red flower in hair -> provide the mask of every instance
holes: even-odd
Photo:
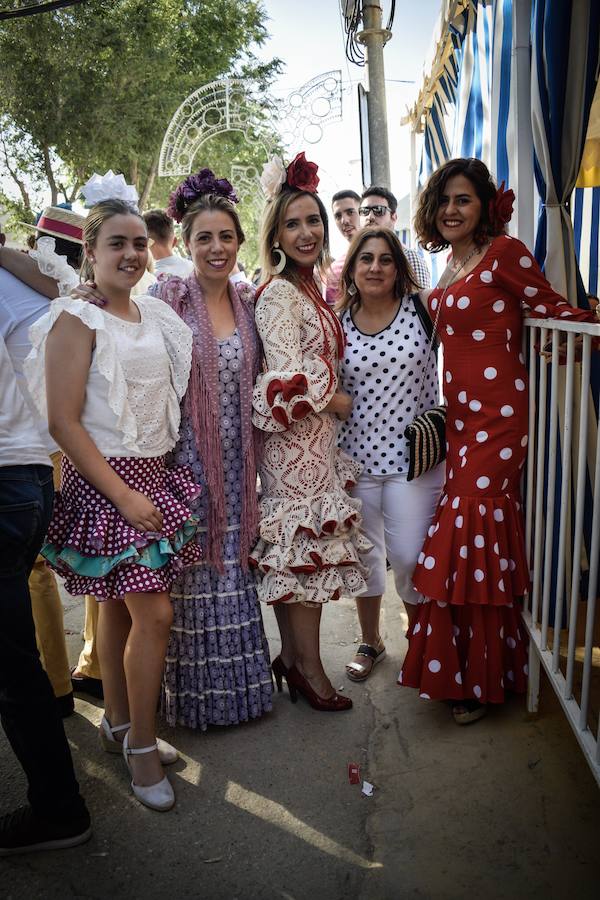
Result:
[[[286,181],[287,185],[298,190],[312,193],[316,192],[320,180],[317,174],[318,166],[313,162],[306,160],[304,151],[301,151],[287,167],[287,174]]]
[[[494,198],[489,203],[489,217],[492,227],[496,230],[503,228],[510,220],[512,216],[515,195],[512,189],[505,191],[504,188],[505,182],[503,181],[497,190]]]

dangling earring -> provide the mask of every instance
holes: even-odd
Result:
[[[347,290],[347,293],[352,297],[356,296],[357,290],[355,283],[352,281],[349,286]]]
[[[279,260],[272,269],[272,274],[276,275],[281,273],[284,269],[287,263],[287,259],[285,253],[279,247],[279,241],[276,241],[271,251],[273,257],[278,254]]]

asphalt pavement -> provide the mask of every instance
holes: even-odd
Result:
[[[183,758],[168,770],[177,796],[176,808],[165,814],[142,808],[132,796],[123,759],[101,752],[97,737],[101,704],[77,698],[75,714],[64,721],[81,785],[93,817],[94,835],[88,844],[67,851],[16,856],[0,863],[1,900],[137,900],[205,898],[212,900],[400,900],[404,898],[447,900],[521,898],[597,900],[599,879],[600,794],[549,686],[544,685],[539,716],[528,717],[522,698],[514,698],[473,726],[457,728],[446,705],[419,700],[415,691],[396,686],[396,676],[406,648],[404,620],[390,582],[384,613],[384,635],[389,653],[366,684],[356,685],[345,679],[344,666],[356,649],[357,626],[352,601],[330,603],[323,613],[323,654],[335,685],[354,700],[353,711],[333,714],[315,712],[301,699],[293,706],[286,691],[275,696],[274,711],[257,722],[200,733],[161,726],[159,733],[178,747]],[[25,781],[5,739],[0,732],[0,813],[24,802]],[[64,622],[72,661],[81,648],[82,603],[69,598]],[[273,612],[267,609],[264,620],[274,656],[278,650]],[[360,783],[349,784],[348,763],[360,766]],[[372,797],[361,793],[364,780],[373,785]]]

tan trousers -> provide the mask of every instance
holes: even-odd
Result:
[[[72,691],[68,658],[65,639],[63,610],[54,574],[45,564],[43,557],[38,556],[29,579],[32,611],[36,632],[36,639],[42,663],[57,697],[64,696]],[[84,636],[85,643],[77,668],[88,677],[101,678],[95,646],[95,636],[97,621],[97,603],[93,597],[86,597]],[[54,468],[54,485],[57,490],[60,483],[60,461],[61,455],[58,451],[51,458]]]
[[[63,610],[54,574],[46,565],[42,556],[38,556],[29,579],[29,586],[32,610],[36,633],[36,639],[42,664],[48,676],[55,694],[58,698],[72,692],[68,659],[65,640]],[[54,485],[56,490],[60,479],[60,451],[51,456],[54,469]]]
[[[101,672],[96,647],[96,635],[98,619],[98,603],[93,596],[85,595],[84,645],[80,654],[77,666],[78,673],[86,677],[97,679],[101,679]]]

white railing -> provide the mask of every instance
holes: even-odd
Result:
[[[600,337],[600,326],[567,321],[525,319],[529,345],[529,443],[525,484],[526,540],[532,578],[531,594],[525,596],[523,617],[530,636],[528,709],[533,712],[537,709],[542,664],[600,787],[600,616],[597,605],[600,552],[600,439],[590,389],[592,337]],[[584,517],[587,511],[587,528],[591,512],[591,535],[588,550],[584,546]],[[539,355],[535,346],[544,348],[552,342],[551,360]],[[582,597],[581,578],[586,568],[588,577],[587,593]],[[566,339],[566,365],[559,365],[559,344],[563,356]],[[563,476],[557,497],[557,461]]]

